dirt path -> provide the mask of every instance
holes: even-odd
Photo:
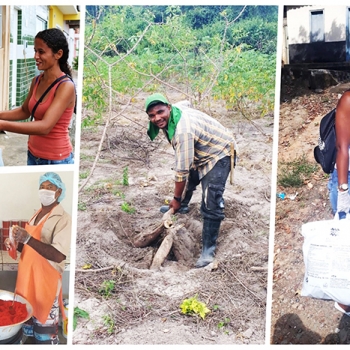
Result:
[[[265,316],[270,205],[270,196],[273,120],[270,115],[255,121],[255,125],[241,119],[218,104],[210,107],[210,113],[234,132],[239,148],[239,161],[234,173],[234,187],[227,183],[225,194],[225,208],[226,218],[222,224],[218,241],[217,254],[218,268],[212,271],[193,268],[201,247],[200,188],[194,193],[189,213],[176,215],[176,223],[185,225],[179,234],[192,239],[189,259],[177,262],[173,251],[160,270],[149,270],[150,262],[159,242],[145,248],[133,248],[132,239],[136,233],[146,229],[163,217],[158,208],[173,197],[173,151],[162,136],[150,143],[146,135],[147,115],[136,108],[130,108],[126,118],[119,118],[110,129],[98,166],[88,184],[79,195],[79,204],[76,265],[78,270],[88,263],[92,269],[111,268],[97,272],[76,272],[75,305],[89,313],[90,319],[79,318],[77,327],[73,335],[73,344],[263,344],[265,340]],[[102,131],[102,126],[82,131],[80,177],[82,182],[91,166]],[[204,320],[199,317],[183,315],[179,307],[183,300],[195,296],[211,310]],[[170,101],[175,102],[182,98],[177,94],[169,93]],[[137,100],[135,105],[142,109],[144,96]],[[128,186],[122,184],[127,176]]]
[[[273,284],[271,332],[271,344],[349,344],[350,334],[350,318],[342,314],[334,308],[334,302],[314,299],[300,296],[304,274],[304,266],[302,250],[303,238],[301,234],[301,228],[302,224],[313,221],[328,220],[333,218],[328,198],[327,183],[328,179],[319,166],[316,171],[306,178],[302,187],[296,188],[277,186],[277,193],[286,192],[286,199],[277,198],[276,209],[276,217]],[[284,163],[292,161],[304,155],[306,161],[315,164],[313,156],[313,149],[316,145],[319,131],[319,124],[321,117],[335,106],[338,99],[338,94],[345,90],[347,86],[340,86],[318,93],[314,93],[307,89],[302,89],[300,82],[282,84],[280,115],[279,144],[279,163],[280,175]],[[289,199],[289,195],[294,195],[298,193],[294,200]]]

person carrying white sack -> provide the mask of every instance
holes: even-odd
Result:
[[[350,196],[349,192],[350,172],[350,91],[346,91],[339,100],[336,110],[335,126],[336,130],[336,143],[337,153],[335,169],[331,175],[328,184],[329,196],[333,212],[335,219],[350,219]],[[336,302],[335,305],[336,309],[350,316],[350,306],[344,305]],[[349,232],[350,230],[350,221],[349,223]]]

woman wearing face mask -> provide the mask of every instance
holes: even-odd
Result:
[[[23,333],[27,336],[34,336],[36,344],[58,344],[58,332],[59,306],[63,311],[62,296],[62,274],[64,270],[66,257],[69,253],[71,232],[71,217],[60,204],[65,195],[65,187],[59,175],[51,171],[41,176],[39,182],[39,198],[41,202],[41,207],[27,223],[25,229],[17,226],[12,227],[12,233],[17,245],[17,250],[21,252],[16,285],[16,293],[22,296],[30,302],[33,307],[33,318],[27,323],[23,325]],[[10,241],[5,241],[6,247],[10,249]]]
[[[69,77],[73,76],[68,63],[69,51],[67,39],[62,31],[56,28],[52,28],[41,31],[36,35],[34,43],[34,57],[37,67],[42,73],[33,79],[28,95],[21,107],[8,111],[0,112],[0,130],[29,135],[28,144],[27,165],[64,164],[74,164],[74,159],[69,134],[69,126],[74,110],[76,96],[74,84]],[[39,99],[50,85],[57,79],[66,75],[70,76],[56,83],[37,106],[34,115],[34,122],[17,123],[21,120],[27,120],[33,114],[33,110]]]

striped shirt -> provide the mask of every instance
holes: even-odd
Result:
[[[226,128],[213,118],[200,111],[182,106],[178,106],[182,112],[181,117],[176,127],[175,134],[171,141],[172,146],[175,151],[175,182],[181,182],[186,180],[191,168],[197,169],[199,174],[199,179],[203,178],[214,166],[218,160],[230,155],[230,146],[234,140],[232,132]]]

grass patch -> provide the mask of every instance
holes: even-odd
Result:
[[[318,167],[317,164],[308,161],[305,155],[303,155],[297,158],[292,161],[281,164],[280,170],[278,178],[278,185],[285,187],[301,187],[305,182],[313,173],[317,171]]]
[[[81,211],[86,211],[87,209],[87,204],[83,202],[79,202],[78,205],[78,210]]]
[[[110,297],[114,289],[116,282],[113,280],[104,280],[101,285],[99,291],[99,292],[102,296],[109,297]]]
[[[82,179],[86,179],[88,177],[89,173],[88,171],[84,172],[80,172],[79,174],[79,178]]]
[[[83,160],[90,161],[91,161],[91,162],[95,160],[95,156],[90,155],[86,155],[82,154],[80,156],[80,160],[83,161]]]
[[[136,209],[129,204],[130,203],[124,202],[121,205],[121,210],[129,214],[134,214],[136,211]]]

